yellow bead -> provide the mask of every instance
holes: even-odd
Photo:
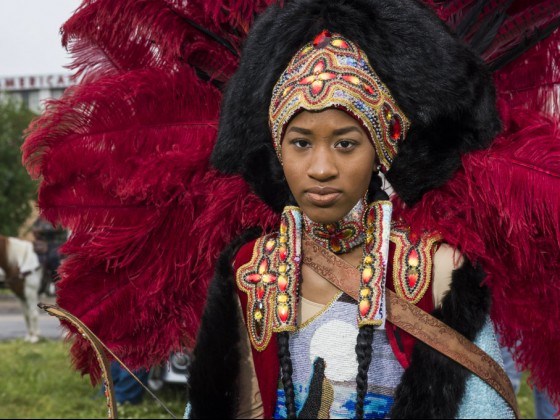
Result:
[[[276,243],[276,241],[274,240],[269,240],[266,245],[266,251],[270,253],[271,252],[274,250]]]
[[[371,281],[373,275],[373,271],[371,267],[367,267],[363,270],[362,275],[363,282],[367,284],[368,283]]]
[[[278,295],[277,299],[278,303],[287,303],[289,299],[288,295],[284,293],[282,293]]]

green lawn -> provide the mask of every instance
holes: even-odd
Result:
[[[0,418],[22,419],[27,418],[106,418],[105,400],[98,395],[99,388],[93,388],[88,377],[83,377],[71,368],[68,353],[68,345],[60,341],[43,341],[34,345],[27,344],[20,340],[0,342],[0,376],[2,383],[0,390]],[[146,393],[144,402],[136,406],[126,405],[118,409],[119,418],[170,418],[169,414],[163,409]],[[185,394],[182,387],[169,387],[164,389],[157,395],[178,418],[182,418],[185,402]],[[518,397],[522,418],[533,418],[534,414],[532,393],[524,381]]]
[[[0,418],[39,418],[43,419],[56,418],[107,418],[106,400],[98,395],[99,387],[92,387],[88,376],[83,377],[71,367],[68,354],[68,345],[60,341],[43,341],[34,345],[25,343],[21,340],[0,342],[0,376],[2,383],[0,390]],[[171,416],[146,393],[142,404],[136,406],[124,405],[118,409],[119,418],[170,418]],[[162,390],[158,396],[178,418],[182,418],[185,404],[185,391],[180,387],[169,387]]]

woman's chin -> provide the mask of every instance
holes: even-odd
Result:
[[[302,208],[302,212],[313,222],[321,224],[326,224],[335,223],[341,220],[348,212],[345,213],[337,209],[329,208],[316,208],[310,209]]]

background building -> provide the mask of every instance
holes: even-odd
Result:
[[[44,109],[44,101],[48,99],[57,99],[61,97],[65,89],[73,84],[68,74],[51,74],[49,75],[38,75],[5,77],[0,77],[0,98],[4,97],[8,95],[21,101],[27,107],[35,113],[40,114]]]

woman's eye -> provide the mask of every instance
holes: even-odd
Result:
[[[349,149],[353,148],[356,144],[356,142],[349,140],[341,140],[334,146],[337,148],[345,149]]]
[[[310,146],[310,142],[308,140],[302,139],[295,139],[290,142],[290,143],[294,145],[298,148],[306,148]]]

